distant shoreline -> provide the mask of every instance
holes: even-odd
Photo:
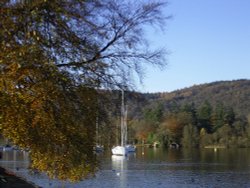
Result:
[[[203,147],[206,149],[223,149],[228,148],[226,146],[222,145],[210,145]]]

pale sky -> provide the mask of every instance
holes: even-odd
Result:
[[[164,47],[171,53],[167,56],[168,64],[165,70],[161,71],[157,69],[147,68],[143,86],[138,86],[139,91],[144,92],[168,92],[199,84],[207,83],[224,80],[250,79],[250,0],[169,0],[169,4],[165,9],[166,15],[173,15],[172,19],[168,21],[164,32],[159,31],[150,33],[150,40],[153,46]]]

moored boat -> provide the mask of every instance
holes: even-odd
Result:
[[[122,97],[121,114],[121,144],[112,148],[112,150],[111,150],[113,155],[126,155],[130,152],[135,152],[135,147],[132,145],[126,145],[127,141],[127,121],[126,123],[127,115],[127,110],[125,110],[124,99],[124,92],[122,89]]]

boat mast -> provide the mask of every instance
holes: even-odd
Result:
[[[121,112],[121,146],[125,146],[126,142],[126,129],[125,116],[125,112],[124,97],[124,90],[122,90],[122,97]]]
[[[127,142],[127,105],[125,105],[124,114],[125,112],[124,119],[124,143],[126,146]]]

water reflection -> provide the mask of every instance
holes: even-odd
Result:
[[[69,188],[93,187],[114,188],[141,187],[145,188],[158,187],[225,187],[250,187],[250,149],[217,149],[216,153],[213,149],[205,149],[201,150],[193,149],[174,149],[148,148],[138,147],[137,150],[136,155],[120,156],[111,156],[110,153],[104,153],[99,155],[98,157],[101,163],[101,169],[95,178],[74,184],[67,182],[63,186]],[[11,151],[3,153],[3,159],[0,160],[0,165],[15,170],[19,168],[19,172],[26,172],[25,170],[28,166],[29,158],[27,152]],[[63,187],[61,182],[49,180],[46,176],[31,176],[27,173],[25,177],[43,187]]]
[[[117,176],[119,177],[120,181],[120,186],[118,187],[123,188],[127,187],[126,186],[127,178],[127,156],[120,156],[112,155],[112,170],[116,175]]]
[[[20,169],[27,169],[29,166],[29,153],[25,151],[15,150],[12,150],[8,151],[3,151],[2,154],[2,159],[0,160],[0,164],[2,167],[12,169],[12,170],[17,171]]]

